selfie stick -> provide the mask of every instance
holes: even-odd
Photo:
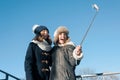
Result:
[[[92,6],[96,11],[95,15],[94,15],[92,20],[84,36],[83,37],[83,38],[80,44],[82,46],[83,43],[88,33],[88,32],[90,29],[96,17],[99,10],[99,7],[95,4],[92,5]]]

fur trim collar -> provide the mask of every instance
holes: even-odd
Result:
[[[62,46],[71,45],[75,46],[75,44],[71,41],[69,42],[68,42],[64,44],[58,44],[58,46]]]
[[[32,40],[32,42],[38,45],[42,50],[49,51],[52,49],[51,45],[49,45],[47,41],[43,40],[43,42],[40,42],[36,40]]]

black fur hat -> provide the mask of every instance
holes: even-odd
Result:
[[[33,31],[36,35],[40,35],[40,32],[43,30],[47,30],[49,32],[48,28],[46,26],[40,25],[34,25],[32,29]]]

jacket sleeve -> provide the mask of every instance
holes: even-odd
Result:
[[[26,54],[25,59],[24,65],[25,69],[26,76],[26,80],[33,80],[32,69],[33,62],[33,58],[32,54],[33,56],[33,51],[32,44],[29,44]]]
[[[51,49],[49,59],[49,64],[51,68],[52,65],[52,54],[56,48],[55,46]]]
[[[73,56],[73,50],[76,48],[73,46],[68,46],[67,49],[67,51],[69,55],[69,61],[72,66],[76,66],[76,61],[74,57]]]
[[[75,48],[76,47],[72,46],[68,48],[70,50],[68,50],[70,54],[69,53],[70,63],[75,66],[80,64],[81,60],[83,58],[83,54],[82,52],[80,56],[77,56],[75,53]]]

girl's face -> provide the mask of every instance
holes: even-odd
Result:
[[[40,33],[43,38],[46,39],[48,38],[49,34],[47,30],[42,30]]]
[[[58,37],[58,43],[60,44],[64,44],[66,42],[67,38],[67,37],[66,33],[60,33]]]

